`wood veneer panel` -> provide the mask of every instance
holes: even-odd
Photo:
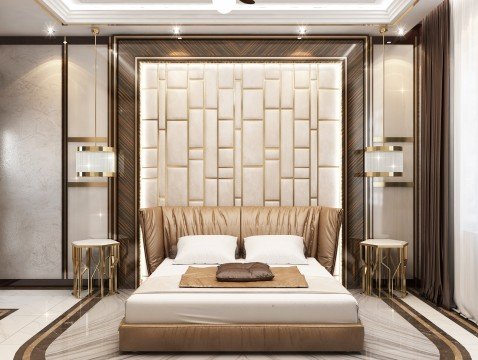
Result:
[[[345,127],[346,165],[344,184],[346,218],[345,223],[344,236],[346,240],[347,276],[349,286],[357,284],[358,277],[359,249],[358,243],[364,238],[365,229],[364,224],[364,179],[354,175],[363,170],[363,156],[355,151],[365,147],[364,134],[366,92],[367,84],[365,76],[367,41],[366,37],[311,37],[301,40],[290,37],[224,37],[212,38],[192,37],[181,40],[165,37],[127,37],[119,36],[114,38],[118,60],[114,63],[117,85],[112,94],[117,96],[115,105],[118,160],[116,235],[121,244],[121,259],[119,271],[119,282],[121,287],[133,288],[137,285],[138,275],[139,234],[138,213],[139,177],[138,172],[139,154],[137,150],[138,140],[138,125],[136,120],[135,87],[136,57],[176,58],[205,57],[214,60],[222,57],[245,58],[287,58],[288,62],[300,57],[301,61],[308,57],[347,57],[347,115]]]

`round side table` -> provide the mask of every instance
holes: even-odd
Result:
[[[406,296],[406,269],[408,257],[408,242],[399,240],[387,239],[368,239],[360,243],[360,257],[363,262],[362,273],[362,289],[364,294],[369,295],[373,295],[373,278],[376,280],[378,296],[380,297],[382,289],[381,285],[382,281],[382,268],[385,268],[388,273],[388,290],[389,296],[393,296],[394,292],[394,283],[396,283],[395,288],[400,292],[402,297]],[[396,250],[399,254],[393,257],[392,250]],[[394,259],[398,258],[398,262]]]
[[[117,293],[117,267],[119,260],[119,242],[109,239],[86,239],[72,242],[72,256],[74,272],[73,295],[79,298],[81,297],[82,283],[85,272],[87,273],[88,287],[88,295],[93,294],[93,280],[96,274],[99,282],[101,298],[104,296],[104,279],[108,277],[109,283],[109,294]],[[98,250],[98,261],[96,264],[92,263],[92,257],[94,249]],[[85,263],[83,260],[83,250],[85,250]]]

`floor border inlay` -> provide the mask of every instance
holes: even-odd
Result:
[[[5,318],[13,313],[19,309],[0,309],[0,320],[4,319]]]
[[[102,299],[97,294],[94,294],[81,300],[35,335],[18,349],[14,356],[14,360],[41,360],[45,359],[46,351],[50,344],[87,312]]]
[[[417,291],[413,289],[409,292],[419,299],[446,317],[474,335],[474,336],[478,337],[478,325],[472,321],[461,315],[457,311],[449,310],[440,307],[430,301],[426,299]]]
[[[412,325],[416,328],[431,341],[433,342],[439,351],[441,360],[442,359],[471,360],[472,359],[466,348],[457,341],[422,315],[399,298],[394,298],[382,297],[382,300],[398,313]]]

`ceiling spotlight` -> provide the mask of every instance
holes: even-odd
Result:
[[[403,27],[399,27],[397,31],[398,36],[404,36],[405,34],[405,29]]]
[[[50,25],[48,25],[45,30],[46,34],[49,36],[53,36],[55,32],[56,31],[54,27]]]
[[[219,13],[223,14],[227,14],[231,12],[232,11],[236,4],[236,0],[212,0],[212,3],[214,7]]]
[[[300,28],[299,26],[298,34],[299,34],[297,38],[299,40],[300,40],[306,35],[307,31],[306,27],[302,26]]]
[[[181,32],[181,28],[178,26],[174,26],[172,30],[173,34],[174,35],[176,36],[178,40],[182,40]]]

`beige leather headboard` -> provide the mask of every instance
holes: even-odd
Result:
[[[338,209],[323,207],[155,207],[140,210],[140,219],[148,271],[150,275],[158,267],[160,263],[174,251],[179,237],[187,235],[220,234],[238,236],[242,253],[243,238],[254,235],[275,234],[286,234],[303,236],[306,247],[306,255],[317,259],[329,272],[333,273],[335,264],[339,235],[343,213],[342,209]]]

